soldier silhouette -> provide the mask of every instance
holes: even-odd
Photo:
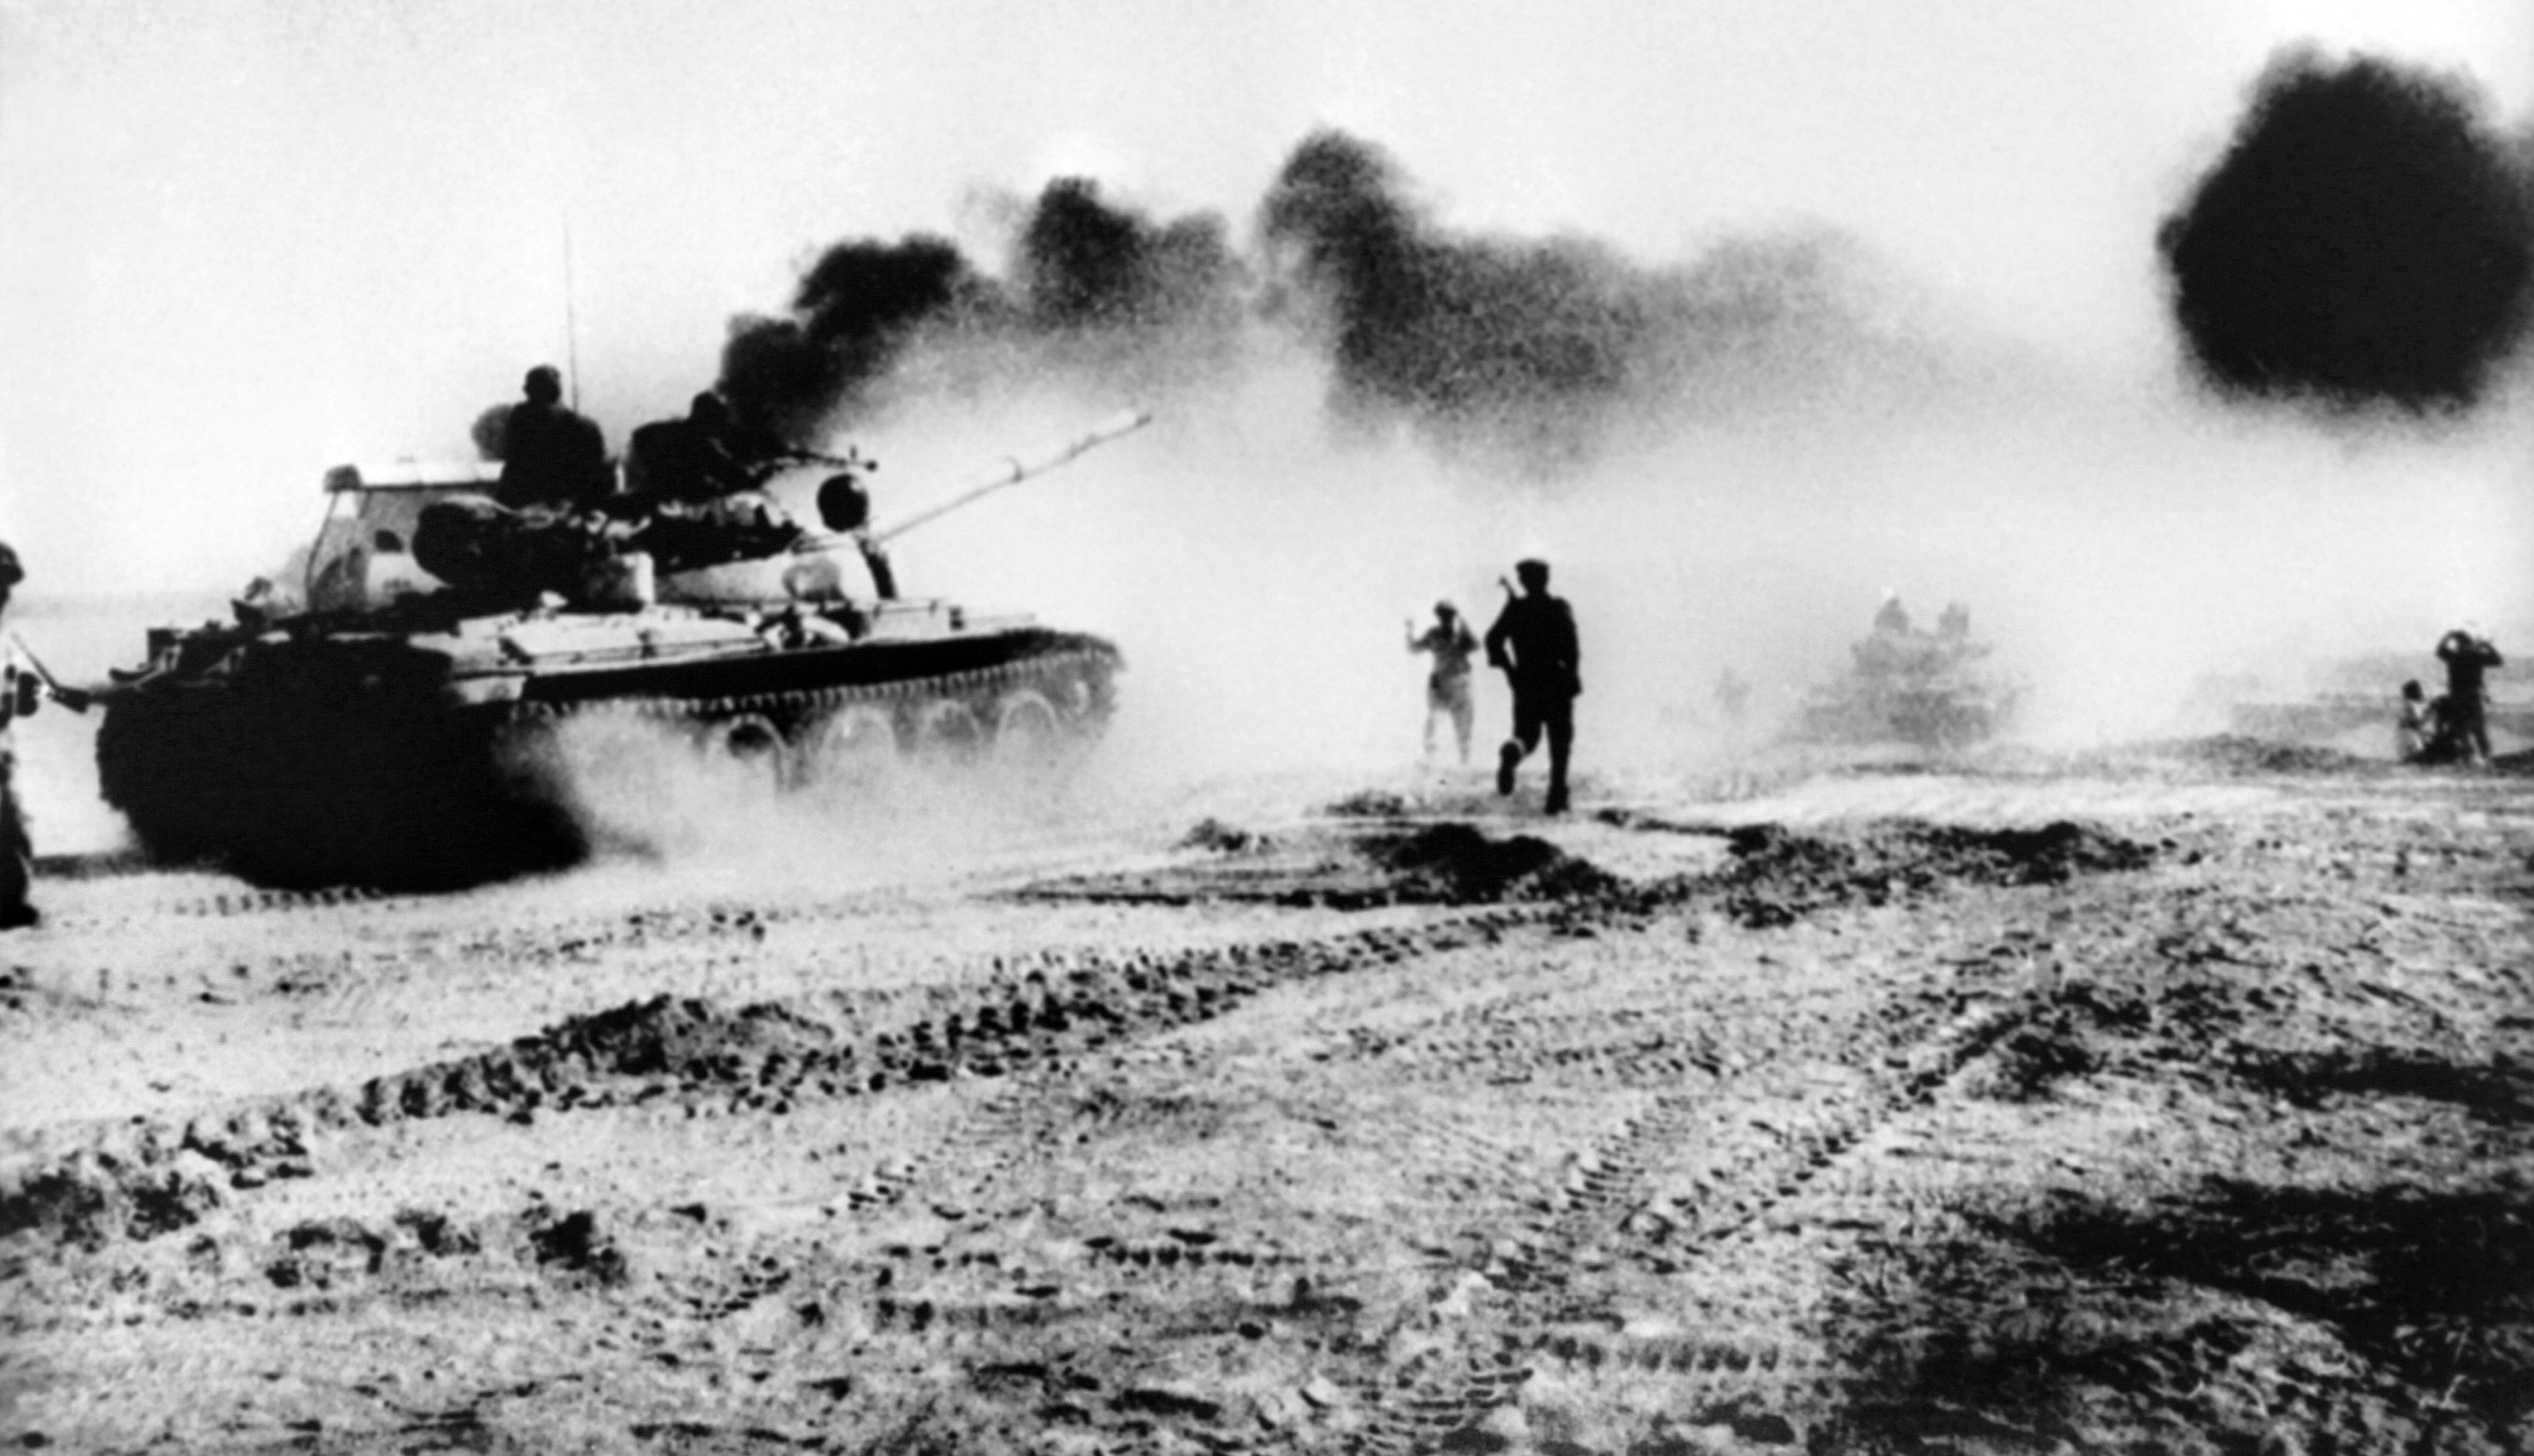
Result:
[[[1518,767],[1545,734],[1549,755],[1549,786],[1543,809],[1553,815],[1568,809],[1568,767],[1573,733],[1572,703],[1581,691],[1579,639],[1570,606],[1548,592],[1549,565],[1536,558],[1520,561],[1515,568],[1523,593],[1508,602],[1484,637],[1488,663],[1506,671],[1514,699],[1513,735],[1500,747],[1496,788],[1501,796],[1513,793]]]

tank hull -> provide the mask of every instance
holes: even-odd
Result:
[[[96,747],[102,791],[153,859],[215,864],[259,883],[297,887],[353,884],[392,889],[451,888],[575,862],[590,846],[556,741],[567,723],[589,714],[636,717],[701,755],[764,761],[790,785],[816,781],[832,753],[1024,758],[1035,764],[1098,732],[1111,711],[1117,651],[1097,637],[1026,625],[919,631],[894,639],[771,645],[715,617],[657,612],[466,624],[450,632],[304,631],[250,638],[211,632],[168,642],[160,670],[109,700]],[[706,640],[662,645],[683,631]]]

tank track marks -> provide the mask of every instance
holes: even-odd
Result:
[[[590,846],[540,741],[573,719],[613,716],[680,726],[699,748],[744,758],[769,753],[789,784],[817,779],[863,725],[884,730],[886,753],[962,760],[1026,741],[1052,756],[1064,741],[1096,735],[1113,706],[1112,653],[1072,647],[962,671],[868,683],[710,697],[605,696],[574,700],[529,699],[496,708],[370,707],[323,703],[311,695],[244,694],[200,685],[142,695],[111,706],[99,730],[96,752],[103,797],[124,813],[150,857],[164,864],[213,863],[269,890],[446,891],[578,862]]]
[[[1460,1281],[1418,1322],[1433,1332],[1403,1368],[1361,1371],[1356,1383],[1365,1411],[1364,1450],[1418,1452],[1441,1449],[1564,1363],[1624,1363],[1646,1372],[1668,1372],[1666,1410],[1758,1432],[1792,1428],[1787,1412],[1810,1420],[1824,1407],[1826,1359],[1820,1351],[1780,1339],[1767,1347],[1717,1336],[1734,1325],[1731,1308],[1709,1308],[1706,1263],[1804,1194],[1887,1122],[1925,1103],[2037,1013],[2039,999],[2023,992],[1957,1011],[1949,997],[1900,996],[1855,1026],[1827,1061],[1816,1037],[1712,1083],[1659,1095],[1566,1161],[1556,1183],[1534,1194],[1517,1222],[1467,1234]],[[1706,1337],[1688,1342],[1615,1336],[1601,1272],[1617,1263],[1681,1289]]]
[[[1371,928],[1321,939],[1200,948],[1165,958],[1089,950],[1064,958],[1068,970],[998,971],[947,996],[888,998],[865,1014],[832,1019],[828,1008],[768,1003],[731,1010],[709,1001],[663,996],[573,1019],[489,1052],[374,1078],[355,1089],[326,1087],[253,1100],[180,1125],[166,1120],[109,1127],[95,1141],[0,1180],[0,1239],[34,1230],[77,1245],[154,1236],[192,1224],[237,1190],[308,1174],[311,1140],[335,1131],[474,1112],[517,1119],[675,1100],[777,1113],[804,1099],[862,1096],[901,1085],[1005,1076],[1036,1066],[1076,1063],[1085,1055],[1155,1030],[1202,1022],[1277,984],[1377,967],[1437,941],[1458,945],[1478,922],[1501,928],[1525,918],[1516,911],[1493,910],[1415,929]],[[895,1202],[947,1148],[884,1181],[902,1187],[875,1201]],[[1018,1090],[989,1104],[986,1118],[1028,1102]],[[913,1020],[889,1020],[885,1010],[902,1004],[921,1013]]]

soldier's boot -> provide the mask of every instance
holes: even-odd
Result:
[[[1550,815],[1564,814],[1569,809],[1569,798],[1567,786],[1563,782],[1550,785],[1543,806],[1544,812]]]
[[[1514,792],[1516,771],[1524,752],[1518,743],[1508,741],[1500,747],[1496,779],[1496,789],[1500,796],[1509,796]]]

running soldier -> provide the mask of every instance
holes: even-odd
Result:
[[[1514,735],[1500,748],[1497,787],[1500,796],[1513,793],[1517,768],[1545,734],[1548,742],[1550,779],[1544,811],[1555,815],[1568,808],[1568,765],[1573,731],[1572,703],[1581,692],[1579,640],[1569,604],[1548,593],[1549,566],[1543,560],[1526,559],[1515,566],[1524,594],[1509,601],[1484,638],[1488,663],[1506,671],[1514,698]]]
[[[1480,646],[1453,604],[1445,600],[1434,606],[1435,624],[1420,636],[1409,622],[1407,649],[1412,654],[1430,653],[1434,660],[1427,683],[1427,710],[1422,736],[1423,754],[1430,760],[1434,752],[1436,718],[1448,715],[1456,734],[1460,763],[1468,766],[1474,722],[1471,658]]]

